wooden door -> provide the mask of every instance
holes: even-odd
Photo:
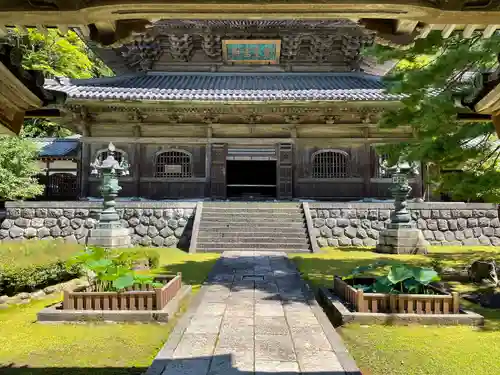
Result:
[[[227,148],[227,144],[211,144],[211,155],[210,178],[210,195],[212,199],[226,199],[226,168]]]
[[[277,193],[277,198],[281,200],[291,200],[293,197],[293,152],[293,144],[284,143],[278,145],[278,154]]]

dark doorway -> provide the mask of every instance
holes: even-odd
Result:
[[[263,199],[276,198],[276,160],[270,160],[263,161],[259,160],[228,160],[226,166],[227,188],[227,194],[228,198],[237,199]]]

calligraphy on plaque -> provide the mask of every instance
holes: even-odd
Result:
[[[223,53],[224,59],[227,63],[242,64],[278,64],[279,61],[281,42],[280,40],[225,40],[223,43]]]

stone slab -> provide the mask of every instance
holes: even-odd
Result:
[[[272,361],[295,361],[296,357],[291,336],[287,335],[255,335],[255,360]]]

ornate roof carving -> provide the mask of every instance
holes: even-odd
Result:
[[[122,61],[117,61],[102,49],[94,47],[106,63],[119,72],[125,65],[130,72],[155,70],[185,70],[185,63],[193,63],[202,70],[218,69],[224,64],[222,40],[249,39],[278,39],[282,40],[280,64],[282,70],[289,70],[290,65],[299,64],[303,66],[311,65],[312,70],[317,66],[331,66],[330,71],[356,71],[360,69],[360,51],[363,46],[373,44],[374,33],[363,28],[349,20],[237,20],[160,20],[155,23],[145,32],[137,35],[134,41],[125,44],[117,50],[122,55]]]

